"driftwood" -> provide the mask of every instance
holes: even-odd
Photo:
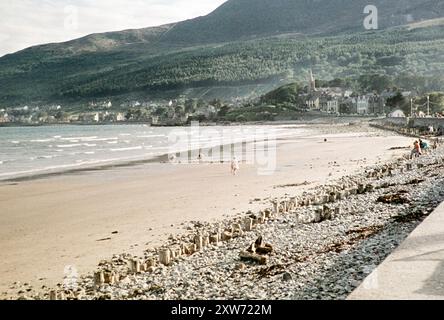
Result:
[[[265,255],[271,253],[273,251],[273,247],[269,244],[266,244],[262,247],[260,247],[256,248],[256,253],[260,255]]]
[[[404,204],[412,202],[409,199],[401,194],[391,194],[389,195],[380,196],[377,200],[377,202],[379,202],[387,204]]]
[[[264,255],[266,255],[272,252],[273,250],[273,248],[271,244],[264,243],[262,236],[259,236],[258,239],[247,248],[246,252],[253,254]]]
[[[259,255],[260,254],[251,253],[246,251],[242,251],[240,254],[240,259],[243,261],[249,261],[261,264],[262,265],[266,265],[267,263],[267,257]]]
[[[225,231],[222,234],[222,241],[227,241],[231,239],[232,239],[233,235],[231,232]]]

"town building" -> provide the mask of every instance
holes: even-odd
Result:
[[[5,123],[10,121],[8,114],[5,112],[0,112],[0,123]]]

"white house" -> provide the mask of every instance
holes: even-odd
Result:
[[[338,113],[339,111],[339,98],[335,96],[327,95],[323,95],[320,101],[321,109],[323,112],[332,113]]]
[[[339,113],[339,100],[334,98],[327,101],[327,112],[332,113]]]
[[[127,120],[126,119],[124,113],[117,113],[116,116],[116,121],[118,122]]]
[[[0,112],[0,123],[2,123],[9,122],[9,118],[7,113],[6,112],[4,113]]]
[[[404,118],[406,117],[405,113],[401,110],[396,110],[392,112],[391,112],[388,117],[393,118]]]
[[[79,120],[81,121],[88,122],[99,122],[100,118],[99,113],[97,112],[95,113],[88,113],[82,114],[79,116]]]
[[[356,101],[357,111],[358,114],[368,114],[369,112],[369,97],[367,96],[359,96]]]

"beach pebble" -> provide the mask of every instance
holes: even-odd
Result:
[[[303,192],[278,199],[281,204],[295,197],[306,205],[275,212],[271,197],[266,209],[254,210],[214,223],[193,221],[189,223],[186,234],[171,237],[160,247],[147,251],[142,263],[147,264],[143,271],[131,272],[128,262],[137,258],[130,255],[119,255],[108,261],[101,261],[99,269],[124,275],[112,285],[103,283],[101,274],[97,275],[100,288],[95,288],[93,275],[80,277],[79,285],[84,291],[80,299],[170,299],[174,300],[191,299],[292,299],[299,300],[322,299],[345,299],[405,238],[444,198],[444,168],[432,164],[444,157],[441,149],[435,153],[422,157],[423,167],[407,172],[390,175],[372,176],[367,173],[383,170],[382,166],[372,166],[359,173],[331,181],[327,185],[314,187]],[[267,252],[263,264],[246,261],[241,263],[241,253],[260,237],[273,244],[272,252]],[[378,202],[378,198],[388,195],[404,195],[409,195],[409,202],[398,204]],[[182,244],[186,246],[195,245],[200,251],[187,254],[178,251]],[[17,284],[12,288],[24,296],[25,290]],[[424,179],[422,183],[410,184],[414,179]],[[153,266],[148,267],[148,258],[156,262]],[[426,174],[427,170],[433,170],[436,176]],[[215,243],[216,233],[223,240]],[[48,299],[51,288],[44,288]],[[325,196],[328,203],[318,203]],[[396,159],[386,167],[396,164]]]

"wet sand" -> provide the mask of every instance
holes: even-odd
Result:
[[[179,164],[149,163],[132,166],[116,167],[44,177],[40,179],[0,183],[0,292],[6,292],[14,281],[28,282],[36,288],[46,285],[54,285],[63,281],[64,271],[67,266],[73,266],[81,273],[92,271],[101,259],[110,258],[112,254],[127,252],[140,255],[147,247],[158,245],[172,233],[182,233],[188,221],[213,221],[246,211],[265,207],[270,198],[290,193],[301,192],[316,185],[359,171],[362,167],[383,162],[406,152],[405,150],[389,150],[390,148],[410,145],[412,139],[369,129],[365,126],[353,128],[353,132],[343,133],[349,129],[343,127],[336,133],[332,125],[315,130],[305,138],[287,138],[279,141],[277,147],[277,167],[272,175],[259,175],[257,165],[242,164],[239,176],[230,176],[230,166],[226,163]]]

